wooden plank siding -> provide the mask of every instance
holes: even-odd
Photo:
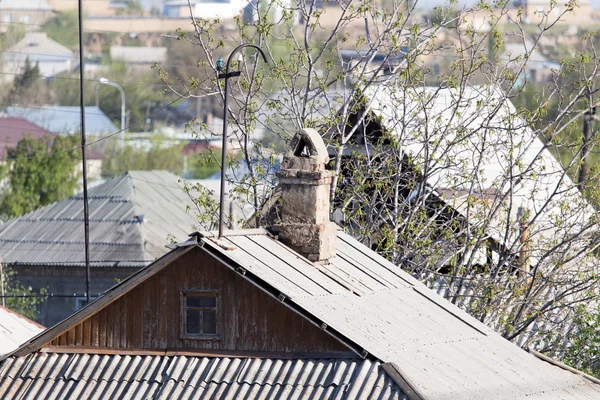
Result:
[[[329,353],[348,352],[348,348],[317,327],[212,258],[198,248],[183,255],[155,275],[147,279],[116,300],[62,334],[43,347],[48,348],[136,350],[202,351],[291,352]],[[219,328],[219,339],[181,339],[181,291],[194,289],[207,290],[220,290]]]

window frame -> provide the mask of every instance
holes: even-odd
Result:
[[[189,289],[180,291],[180,339],[205,340],[220,340],[221,328],[221,322],[220,318],[221,308],[221,290],[215,289]],[[187,309],[197,309],[197,307],[193,307],[187,308],[186,298],[193,295],[208,297],[213,294],[216,300],[215,307],[215,329],[216,333],[212,334],[200,333],[196,334],[187,332]]]

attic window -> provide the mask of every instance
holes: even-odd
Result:
[[[181,325],[182,329],[182,338],[211,339],[217,338],[218,334],[218,320],[220,304],[218,291],[210,291],[203,290],[201,291],[188,291],[182,292],[182,321]]]

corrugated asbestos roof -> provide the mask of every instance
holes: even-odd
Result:
[[[139,267],[147,265],[169,250],[165,247],[169,242],[166,236],[173,235],[176,240],[185,240],[189,231],[193,228],[196,220],[193,214],[186,211],[187,207],[193,207],[193,203],[178,183],[178,177],[166,171],[130,171],[89,190],[90,242],[91,265],[95,267],[112,266],[124,266]],[[78,194],[67,199],[52,204],[7,222],[0,227],[0,257],[4,263],[22,265],[63,265],[84,266],[83,206],[82,195]]]
[[[542,361],[506,340],[485,325],[442,298],[396,266],[390,263],[343,232],[338,233],[337,255],[326,265],[313,264],[266,234],[249,234],[239,231],[230,233],[219,241],[208,237],[202,239],[205,249],[234,268],[243,268],[248,276],[254,276],[285,296],[286,302],[307,312],[360,350],[364,350],[381,361],[396,364],[403,377],[426,399],[596,399],[600,398],[600,387],[583,377]]]
[[[36,323],[23,316],[4,307],[0,306],[0,355],[7,354],[18,348],[22,343],[27,341],[44,330],[43,326]]]
[[[400,389],[387,375],[379,362],[363,360],[345,360],[311,359],[298,360],[185,357],[181,356],[135,356],[36,353],[26,357],[10,359],[3,363],[0,370],[0,391],[5,399],[110,399],[280,399],[405,399]]]
[[[311,263],[261,229],[226,232],[223,238],[217,239],[210,233],[199,236],[200,248],[194,239],[181,244],[158,261],[111,289],[103,296],[70,317],[24,344],[0,365],[3,372],[10,365],[22,365],[20,371],[11,376],[21,384],[3,386],[2,390],[10,390],[14,387],[30,388],[31,398],[50,395],[59,396],[87,383],[69,379],[62,387],[54,387],[53,371],[67,371],[72,363],[67,357],[56,363],[46,362],[42,353],[34,353],[55,337],[125,293],[148,277],[169,266],[176,259],[189,251],[204,251],[307,318],[366,359],[381,362],[395,382],[413,399],[435,400],[442,399],[479,400],[540,399],[600,399],[600,386],[582,374],[574,373],[538,358],[504,339],[488,327],[445,300],[403,271],[343,232],[338,232],[337,255],[325,265]],[[143,370],[121,366],[103,372],[107,362],[118,359],[112,356],[102,361],[89,362],[91,373],[97,365],[102,367],[94,384],[102,385],[102,390],[142,394],[138,381],[119,383],[110,379],[117,374],[138,374]],[[41,364],[38,374],[28,378],[27,359]],[[293,387],[294,377],[286,376],[284,381]],[[278,393],[276,398],[289,396],[287,392]],[[362,387],[376,379],[371,375]],[[239,390],[237,382],[230,390]],[[227,387],[222,387],[222,393],[229,393]],[[168,354],[154,362],[168,359]],[[179,382],[172,387],[187,385]],[[180,397],[188,398],[187,392]]]

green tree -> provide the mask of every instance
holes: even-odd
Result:
[[[5,302],[6,307],[28,318],[35,320],[39,316],[38,306],[45,300],[46,289],[41,289],[39,293],[35,292],[31,287],[26,287],[20,283],[14,271],[4,266],[2,278],[4,286],[4,292],[7,297]]]
[[[14,80],[7,99],[9,103],[40,104],[45,102],[46,87],[41,77],[38,63],[32,64],[27,57],[21,74],[15,76]]]
[[[74,48],[78,45],[78,37],[74,28],[77,27],[77,11],[63,11],[57,13],[55,17],[49,20],[43,25],[42,30],[47,33],[50,38],[67,47]]]
[[[8,162],[2,169],[0,176],[8,180],[8,186],[3,193],[0,203],[0,214],[5,218],[10,218],[22,215],[45,205],[65,198],[73,194],[77,187],[79,174],[75,168],[80,158],[76,145],[76,138],[72,136],[63,137],[58,136],[53,140],[49,137],[39,139],[25,138],[20,141],[16,148],[8,150]]]
[[[111,176],[117,175],[130,170],[167,170],[176,174],[182,174],[184,163],[182,151],[183,145],[178,143],[173,143],[163,136],[157,134],[151,136],[148,148],[139,148],[129,145],[122,147],[120,142],[111,141],[105,146],[104,151],[105,157],[103,169]]]

